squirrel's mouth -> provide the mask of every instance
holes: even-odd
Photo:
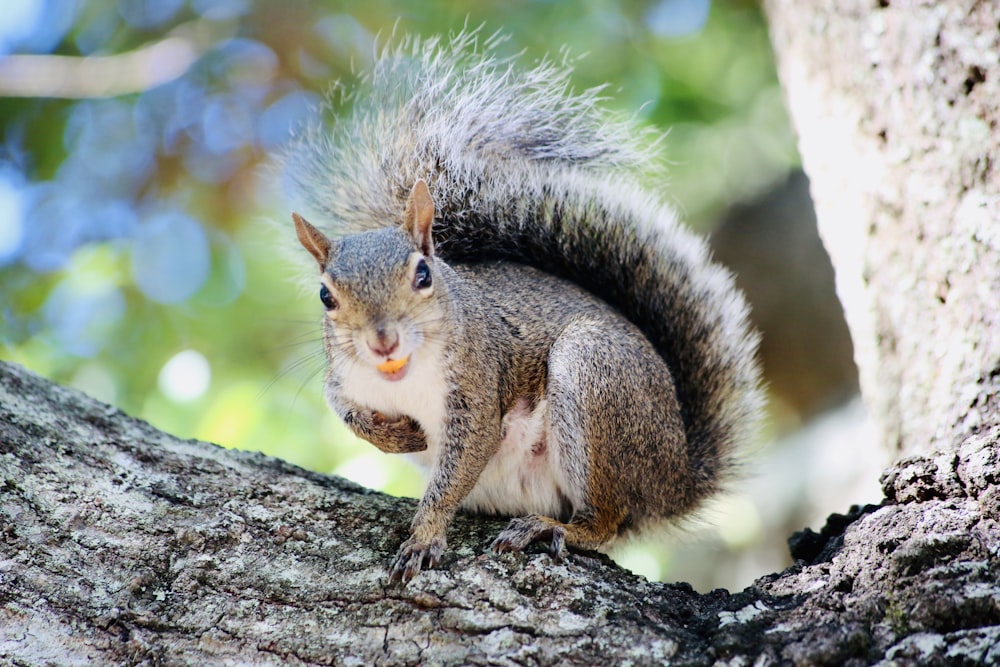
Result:
[[[397,359],[389,359],[377,365],[376,368],[385,379],[392,381],[396,381],[400,380],[405,376],[408,366],[410,355]]]

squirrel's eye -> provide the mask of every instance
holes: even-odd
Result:
[[[332,295],[326,285],[321,285],[320,294],[319,292],[320,299],[324,306],[328,310],[334,310],[339,306],[336,300]]]
[[[432,281],[430,270],[425,260],[424,259],[420,259],[417,264],[415,270],[413,282],[413,288],[416,290],[422,290],[431,287]]]

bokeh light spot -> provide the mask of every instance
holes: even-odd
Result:
[[[244,102],[234,96],[215,96],[209,100],[202,117],[205,147],[211,152],[220,155],[240,148],[252,142],[253,136],[253,124],[248,110]]]
[[[134,109],[127,103],[117,100],[98,100],[81,103],[74,107],[66,123],[64,141],[69,151],[66,162],[60,167],[59,176],[62,182],[91,190],[98,186],[101,191],[118,194],[131,194],[143,183],[152,168],[156,139],[148,134],[140,132],[136,123]],[[90,196],[96,193],[86,192]]]
[[[248,0],[193,0],[192,5],[193,10],[207,19],[218,21],[231,20],[246,14],[250,11],[250,6]]]
[[[58,342],[66,352],[82,357],[93,357],[113,339],[112,333],[126,311],[124,297],[119,289],[109,286],[94,286],[84,290],[70,277],[66,277],[50,294],[43,307],[43,313]]]
[[[742,495],[731,495],[719,501],[722,508],[719,513],[721,518],[718,525],[719,534],[726,544],[736,548],[751,544],[754,540],[758,539],[763,528],[762,520],[757,509],[749,497]]]
[[[204,395],[208,388],[211,380],[211,368],[209,362],[201,353],[189,349],[178,353],[168,360],[161,370],[158,377],[158,387],[167,398],[176,402],[185,402],[197,399]]]
[[[9,53],[14,44],[33,33],[37,27],[42,14],[44,0],[4,0],[3,11],[0,11],[0,54]]]
[[[353,457],[341,464],[334,470],[334,474],[340,476],[371,489],[379,489],[384,488],[388,480],[388,476],[376,455],[368,453],[364,453]]]
[[[317,94],[296,90],[282,97],[266,108],[259,118],[257,129],[260,144],[264,150],[273,150],[285,144],[292,137],[293,131],[304,127],[310,122],[315,123],[319,117],[319,110],[322,105],[322,100]]]
[[[194,433],[195,437],[226,446],[232,446],[247,442],[264,418],[259,402],[259,386],[244,382],[232,384],[219,391],[214,391],[202,418]]]
[[[702,30],[707,22],[711,5],[711,0],[661,0],[646,13],[646,23],[653,32],[661,37],[676,38],[692,35]]]
[[[12,35],[9,44],[4,44],[0,39],[0,53],[12,51],[35,54],[48,53],[55,49],[74,25],[85,3],[78,0],[16,0],[1,0],[0,5],[0,21],[8,18],[11,5],[26,4],[30,14],[14,20],[21,22],[22,28]],[[36,11],[40,12],[37,16],[33,15]]]
[[[659,559],[647,548],[634,544],[630,544],[615,553],[615,561],[626,569],[651,581],[656,581],[662,578],[663,572]]]
[[[157,27],[172,18],[184,3],[184,0],[119,0],[118,5],[119,12],[126,22],[135,27],[148,29]]]
[[[137,286],[149,298],[160,303],[171,304],[183,302],[192,296],[202,286],[209,274],[210,264],[210,254],[207,238],[200,225],[188,216],[173,211],[154,215],[140,226],[133,243],[132,254],[132,275]]]

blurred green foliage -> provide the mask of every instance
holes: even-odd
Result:
[[[310,118],[333,79],[349,81],[370,62],[378,47],[410,32],[429,36],[481,25],[486,35],[499,30],[511,35],[500,50],[530,61],[565,48],[578,60],[573,85],[586,87],[608,83],[609,103],[669,132],[664,147],[672,168],[664,192],[696,226],[703,226],[728,204],[756,193],[786,173],[796,159],[759,8],[748,0],[558,1],[481,2],[374,0],[366,3],[244,0],[10,0],[0,17],[0,355],[62,383],[79,387],[170,432],[279,456],[310,469],[339,473],[396,494],[420,495],[423,481],[415,469],[352,439],[322,403],[319,303],[295,283],[300,273],[312,270],[312,260],[303,254],[296,265],[274,250],[280,243],[267,220],[288,220],[277,177],[265,167],[295,125]],[[91,61],[138,52],[170,38],[193,50],[195,60],[177,77],[112,97],[65,99],[58,68],[33,82],[48,91],[32,97],[18,96],[4,67],[25,54],[70,56]],[[82,88],[107,82],[81,80]]]

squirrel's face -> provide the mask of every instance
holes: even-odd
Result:
[[[419,358],[421,347],[429,340],[439,339],[443,312],[435,279],[438,266],[434,257],[423,254],[400,229],[383,229],[348,237],[332,242],[328,262],[320,278],[319,296],[325,310],[324,338],[330,362],[352,360],[372,368],[384,378],[393,381],[403,379],[413,356]]]
[[[319,294],[327,315],[324,321],[324,340],[330,364],[355,362],[369,366],[386,380],[399,381],[406,375],[413,356],[418,356],[425,342],[440,339],[444,320],[442,286],[435,286],[436,263],[431,235],[435,207],[427,183],[417,180],[406,203],[402,225],[394,228],[389,227],[332,240],[298,215],[293,214],[298,239],[316,260],[321,270]]]

